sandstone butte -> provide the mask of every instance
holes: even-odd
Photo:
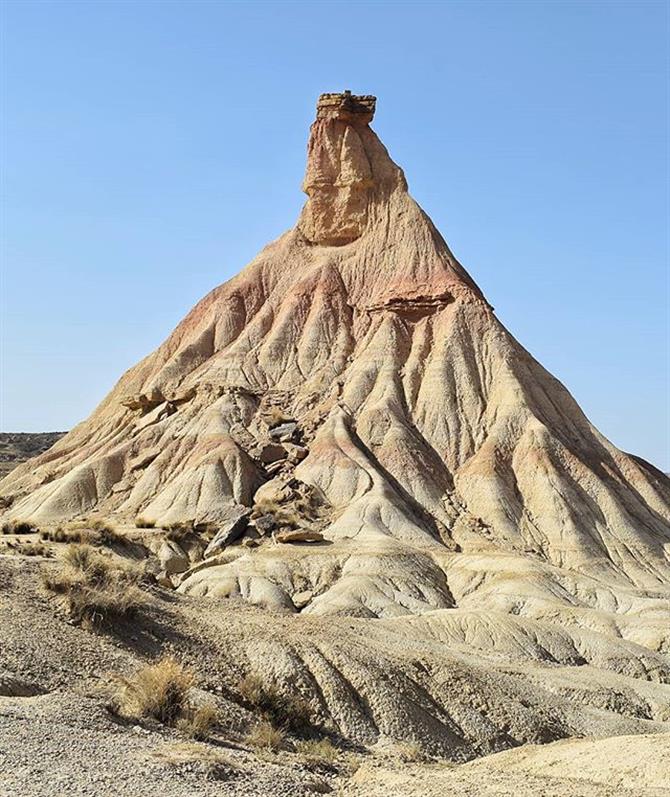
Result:
[[[376,98],[346,94],[322,94],[310,133],[304,188],[308,198],[295,227],[267,246],[236,276],[204,297],[159,348],[128,371],[93,413],[47,452],[16,468],[0,484],[8,518],[49,525],[83,516],[110,517],[131,525],[138,515],[159,527],[182,522],[217,534],[206,557],[179,577],[178,591],[192,596],[235,597],[282,613],[377,618],[362,637],[342,627],[340,645],[324,643],[298,655],[270,642],[263,661],[320,684],[320,694],[344,735],[367,742],[383,729],[419,727],[428,747],[483,753],[515,743],[591,733],[609,735],[666,729],[670,714],[670,480],[647,462],[619,450],[592,426],[568,391],[514,339],[408,190],[404,175],[371,128]],[[439,648],[461,674],[447,696],[435,677],[418,686],[417,666]],[[351,691],[375,690],[363,708],[335,685],[344,675]],[[386,677],[398,682],[384,693]]]

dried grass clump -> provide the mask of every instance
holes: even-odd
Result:
[[[202,741],[208,739],[213,729],[218,725],[219,719],[219,713],[217,708],[213,703],[208,703],[195,708],[189,708],[177,723],[177,728],[189,738]]]
[[[115,710],[123,716],[138,719],[154,719],[164,724],[175,727],[190,739],[207,740],[220,720],[216,704],[208,703],[197,706],[190,701],[190,693],[196,682],[196,674],[173,657],[167,655],[154,664],[145,666],[129,679],[118,675],[120,688],[115,698]]]
[[[246,741],[248,745],[256,749],[262,750],[277,751],[284,745],[285,739],[285,733],[280,729],[275,727],[272,723],[267,720],[262,720],[253,727],[246,737]]]
[[[116,701],[117,709],[122,715],[138,719],[145,718],[152,718],[169,725],[175,724],[186,712],[188,695],[195,682],[195,674],[171,656],[166,656],[154,664],[143,667],[131,678],[119,677],[121,688]]]
[[[407,763],[414,763],[426,761],[426,756],[421,747],[417,742],[404,742],[397,745],[397,755],[400,761]]]
[[[282,694],[274,685],[266,685],[262,679],[256,674],[250,674],[240,681],[238,690],[242,698],[276,727],[291,731],[299,735],[308,733],[312,728],[310,707],[308,703],[300,697]]]
[[[272,516],[279,527],[300,528],[318,519],[319,513],[315,495],[290,498],[283,502],[279,502],[270,498],[262,499],[255,504],[253,516],[268,514]]]
[[[179,543],[184,541],[196,533],[192,523],[176,522],[167,526],[165,535],[168,540]]]
[[[111,547],[115,545],[123,546],[127,544],[127,540],[125,536],[119,533],[113,525],[107,522],[96,520],[91,525],[91,529],[95,535],[94,540],[95,544]]]
[[[325,766],[329,766],[335,763],[340,753],[337,747],[327,738],[317,740],[309,740],[301,741],[296,744],[296,752],[302,756],[304,760],[311,764]]]
[[[153,529],[156,525],[155,521],[147,519],[142,516],[138,516],[135,520],[135,527],[138,528]]]
[[[142,570],[137,566],[104,554],[87,544],[71,544],[65,549],[60,567],[43,572],[42,583],[45,590],[63,597],[69,617],[75,622],[93,628],[109,627],[116,621],[134,616],[146,602],[144,595],[136,586],[142,577]]]
[[[117,546],[121,547],[127,544],[127,538],[118,532],[113,525],[100,520],[90,522],[84,521],[77,521],[65,527],[60,526],[53,530],[40,531],[40,538],[58,543],[82,543],[93,545],[110,547]]]
[[[19,535],[36,533],[39,531],[37,527],[26,521],[21,521],[16,520],[7,522],[2,525],[2,533],[6,535]]]
[[[82,542],[91,543],[93,535],[89,532],[85,530],[77,528],[64,528],[59,526],[54,530],[43,530],[40,534],[41,539],[59,543],[80,543]]]
[[[14,555],[52,557],[51,550],[41,542],[35,542],[11,541],[3,544],[3,551]]]
[[[42,543],[34,542],[22,542],[17,545],[17,552],[25,556],[34,556],[49,557],[52,555],[50,549]]]

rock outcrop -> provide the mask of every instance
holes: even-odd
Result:
[[[155,352],[130,369],[92,415],[46,453],[19,467],[0,484],[12,517],[48,524],[95,511],[130,519],[139,514],[159,526],[178,522],[222,530],[215,548],[231,554],[182,577],[180,591],[232,595],[284,610],[394,618],[457,606],[610,631],[659,651],[667,645],[670,526],[670,480],[652,466],[617,449],[594,428],[565,389],[503,328],[486,299],[408,192],[405,178],[371,128],[375,98],[330,93],[320,98],[310,136],[304,189],[309,197],[296,226],[267,247],[240,274],[205,297]],[[324,540],[310,545],[275,544],[277,534],[287,541],[294,539]],[[230,520],[249,517],[246,530]]]

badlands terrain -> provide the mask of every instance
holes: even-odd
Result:
[[[30,433],[14,433],[0,432],[0,477],[4,477],[19,464],[44,452],[65,434],[64,432]]]
[[[618,450],[594,428],[567,391],[503,328],[485,297],[409,194],[404,176],[371,128],[375,97],[322,94],[310,133],[304,188],[308,198],[295,227],[269,245],[237,276],[207,295],[156,351],[129,370],[91,416],[42,454],[15,468],[0,483],[3,530],[0,563],[0,794],[209,795],[654,795],[666,794],[670,770],[670,479],[647,462]]]

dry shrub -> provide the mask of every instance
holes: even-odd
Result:
[[[272,723],[267,720],[262,720],[254,726],[247,736],[246,741],[248,745],[256,749],[275,751],[279,750],[283,746],[285,739],[284,731],[275,727]]]
[[[166,533],[165,535],[168,540],[179,543],[183,542],[195,534],[193,525],[191,523],[177,522],[168,525],[166,528]]]
[[[123,546],[127,544],[127,539],[116,531],[113,525],[100,520],[96,520],[91,522],[81,521],[74,522],[66,527],[59,526],[54,530],[39,532],[42,539],[60,543],[85,543],[91,545],[105,546],[110,547],[115,546]]]
[[[115,701],[117,711],[124,716],[139,719],[152,718],[164,724],[174,726],[189,738],[197,740],[207,740],[219,719],[217,706],[210,702],[196,707],[189,700],[189,694],[196,681],[195,673],[173,657],[167,655],[154,664],[145,666],[130,678],[118,677],[120,688]]]
[[[288,730],[298,734],[307,734],[311,729],[311,713],[308,703],[300,697],[281,693],[273,684],[267,686],[257,674],[249,674],[238,684],[238,690],[242,698],[254,708],[261,712],[274,726]]]
[[[50,557],[52,554],[49,548],[40,542],[27,542],[11,541],[3,544],[3,550],[7,553],[17,555]]]
[[[38,528],[26,521],[21,521],[15,520],[4,523],[2,527],[2,533],[6,535],[10,534],[17,535],[29,534],[38,532]]]
[[[135,520],[135,527],[138,528],[153,529],[156,525],[155,521],[147,519],[141,516],[137,516]]]
[[[404,742],[397,745],[396,749],[398,758],[404,763],[414,763],[426,761],[426,757],[420,745],[416,742]]]
[[[340,752],[336,746],[327,738],[317,740],[309,740],[301,741],[296,744],[296,752],[302,756],[307,762],[311,764],[328,766],[334,764],[338,757]]]
[[[127,538],[118,532],[114,526],[108,523],[100,521],[94,521],[91,525],[92,531],[96,534],[94,539],[97,544],[109,547],[116,545],[123,546],[127,544]]]
[[[104,554],[87,544],[70,544],[65,550],[60,567],[42,573],[42,584],[46,590],[64,597],[68,614],[73,621],[89,627],[100,628],[108,626],[121,619],[134,616],[145,603],[144,595],[136,586],[142,576],[141,568]]]
[[[177,724],[177,728],[188,737],[193,739],[202,741],[208,739],[213,729],[217,726],[219,719],[219,715],[217,707],[211,703],[206,703],[196,708],[194,707],[188,708]]]
[[[49,557],[52,555],[50,549],[42,543],[28,542],[24,542],[17,545],[16,549],[19,554],[26,556],[36,556]]]
[[[152,718],[169,725],[173,725],[186,714],[188,707],[188,695],[195,682],[195,675],[191,670],[185,667],[173,657],[167,655],[154,664],[143,667],[131,678],[118,677],[122,687],[117,696],[117,709],[122,715],[138,719],[145,718]]]
[[[59,543],[71,543],[90,542],[92,537],[91,533],[81,529],[65,529],[59,526],[54,530],[43,530],[40,534],[41,539]]]
[[[145,603],[144,595],[135,587],[125,588],[117,586],[104,589],[81,587],[71,590],[68,595],[68,608],[70,617],[75,623],[79,623],[91,628],[102,628],[111,626],[117,621],[135,616],[137,612]]]

